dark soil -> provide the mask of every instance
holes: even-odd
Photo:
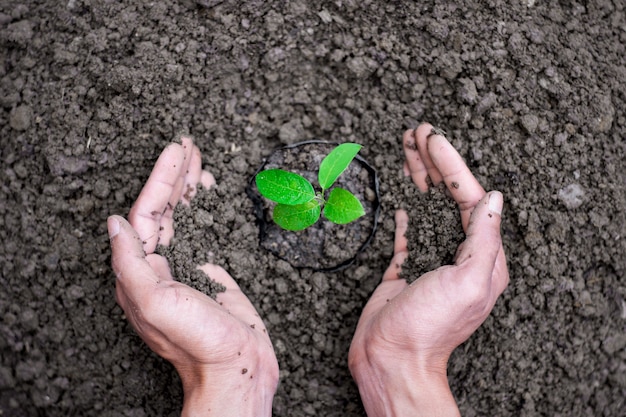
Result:
[[[190,261],[209,260],[225,267],[241,285],[264,318],[273,339],[282,370],[274,409],[277,416],[362,416],[364,411],[346,365],[348,348],[360,311],[385,270],[392,253],[394,209],[401,207],[409,210],[411,256],[403,271],[408,278],[449,262],[462,236],[455,207],[440,189],[421,195],[402,173],[401,132],[427,120],[443,129],[486,189],[501,189],[506,199],[502,230],[512,281],[483,327],[453,354],[449,367],[451,385],[464,416],[618,416],[626,406],[626,144],[626,13],[623,0],[539,2],[534,0],[449,2],[295,1],[260,2],[171,0],[123,2],[82,0],[29,2],[5,0],[0,2],[0,356],[0,414],[8,416],[166,416],[179,414],[182,392],[174,368],[152,353],[135,334],[116,305],[105,219],[111,213],[127,214],[163,147],[181,132],[193,134],[220,186],[199,198],[195,214],[178,213],[177,242],[203,240],[202,251],[189,253]],[[361,154],[378,170],[381,182],[381,224],[371,244],[349,269],[334,274],[295,269],[260,248],[252,206],[244,191],[250,177],[275,147],[313,138],[364,144]],[[185,236],[184,228],[211,232]]]

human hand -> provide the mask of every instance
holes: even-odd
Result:
[[[349,367],[357,383],[368,416],[458,416],[459,412],[447,382],[446,368],[450,354],[480,326],[490,313],[498,297],[508,285],[509,277],[500,235],[502,196],[499,192],[486,193],[471,173],[460,156],[448,141],[428,124],[423,124],[417,130],[404,132],[403,143],[406,158],[405,171],[422,192],[428,190],[428,176],[435,186],[443,180],[458,205],[466,238],[457,251],[454,265],[445,266],[425,274],[409,285],[399,277],[400,266],[408,255],[405,233],[408,225],[408,215],[403,211],[396,212],[396,233],[393,259],[382,280],[362,312],[349,352]]]
[[[116,297],[127,318],[139,335],[152,350],[173,364],[181,377],[184,393],[183,416],[254,416],[271,415],[272,401],[278,382],[278,364],[269,336],[261,319],[253,306],[227,272],[219,266],[208,264],[198,267],[212,279],[224,285],[227,290],[217,295],[217,301],[175,280],[165,258],[155,253],[157,244],[168,245],[174,234],[172,213],[177,203],[187,204],[194,195],[198,182],[209,188],[215,181],[210,173],[202,170],[200,152],[191,139],[183,137],[181,144],[172,143],[162,152],[148,180],[129,214],[130,223],[120,216],[112,216],[107,220],[112,252],[112,265],[116,275]]]

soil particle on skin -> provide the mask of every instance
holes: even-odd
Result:
[[[557,2],[516,1],[466,2],[253,2],[181,0],[108,2],[39,0],[34,2],[4,1],[0,8],[0,414],[14,416],[179,416],[183,392],[174,368],[149,350],[131,328],[116,302],[105,217],[129,212],[161,150],[183,131],[193,135],[219,185],[199,192],[189,209],[176,209],[176,237],[170,247],[174,277],[205,288],[219,299],[219,290],[194,267],[208,261],[224,267],[247,294],[265,322],[280,362],[280,384],[274,402],[274,416],[363,416],[358,391],[347,368],[348,348],[360,313],[393,256],[394,210],[404,208],[409,214],[409,256],[401,275],[412,282],[425,272],[453,262],[457,247],[464,238],[457,209],[441,184],[422,194],[402,172],[402,133],[425,120],[442,129],[486,190],[502,190],[505,201],[501,230],[512,281],[487,320],[470,339],[453,353],[448,368],[450,384],[464,416],[618,416],[624,412],[626,357],[624,331],[626,316],[626,156],[624,4],[619,1]],[[374,240],[349,269],[331,274],[294,268],[260,248],[252,203],[244,192],[248,179],[276,146],[312,139],[363,144],[360,153],[380,174],[381,218]]]

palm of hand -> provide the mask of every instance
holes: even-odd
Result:
[[[475,331],[485,319],[493,306],[490,299],[474,288],[470,288],[471,277],[460,276],[461,272],[457,268],[446,266],[424,275],[410,285],[403,280],[384,281],[375,291],[363,312],[353,343],[353,350],[369,351],[368,357],[377,356],[380,361],[390,364],[399,362],[402,357],[409,363],[428,363],[443,370],[452,351]]]
[[[234,372],[252,375],[257,371],[277,378],[278,364],[268,334],[256,310],[227,272],[218,266],[207,264],[200,267],[209,277],[225,286],[226,290],[214,300],[202,293],[174,280],[165,258],[154,253],[157,244],[168,245],[174,233],[172,215],[176,203],[188,204],[195,193],[196,185],[200,183],[209,188],[214,182],[213,176],[201,169],[200,150],[184,137],[182,145],[172,144],[161,154],[150,177],[130,213],[129,218],[132,229],[129,234],[121,234],[117,239],[133,237],[127,241],[114,241],[113,265],[117,275],[116,296],[127,317],[142,339],[158,354],[171,362],[178,370],[184,386],[196,386],[203,383],[207,373],[218,384]],[[126,222],[122,227],[130,227]]]
[[[498,297],[507,285],[509,278],[499,233],[499,213],[490,212],[489,197],[465,165],[460,156],[442,136],[433,134],[431,125],[422,125],[416,132],[410,131],[403,136],[406,158],[405,171],[422,191],[427,191],[427,175],[435,184],[444,181],[460,209],[462,224],[467,237],[457,252],[455,265],[443,267],[425,274],[409,285],[399,277],[400,266],[408,255],[405,233],[408,225],[408,215],[403,211],[396,212],[396,239],[394,245],[394,258],[381,283],[362,312],[350,350],[349,359],[352,373],[372,375],[373,369],[414,366],[430,368],[445,376],[447,361],[452,351],[472,334],[488,316]]]

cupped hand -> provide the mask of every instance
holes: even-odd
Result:
[[[459,413],[447,383],[446,366],[452,351],[471,336],[489,315],[497,299],[508,284],[509,277],[500,235],[500,227],[503,198],[499,192],[486,193],[471,173],[459,154],[445,138],[429,124],[423,124],[418,129],[407,131],[402,138],[406,159],[404,169],[421,191],[428,191],[429,178],[435,186],[443,181],[458,205],[466,238],[457,251],[454,265],[444,266],[421,276],[410,285],[399,277],[400,268],[408,253],[405,233],[409,220],[405,211],[396,212],[396,236],[394,246],[394,257],[381,282],[362,312],[349,353],[349,366],[358,385],[368,416],[455,416]]]
[[[183,415],[217,415],[222,416],[271,415],[271,406],[278,380],[278,364],[269,336],[261,319],[250,302],[227,272],[219,266],[208,264],[199,266],[210,278],[224,285],[227,290],[218,294],[215,300],[175,280],[165,258],[154,252],[158,244],[168,245],[174,234],[172,213],[177,203],[188,204],[200,182],[207,188],[216,183],[211,174],[202,170],[200,152],[190,138],[182,137],[182,144],[173,143],[162,152],[150,176],[130,212],[128,222],[120,216],[112,216],[107,220],[112,250],[112,265],[116,275],[116,297],[127,318],[139,335],[152,350],[172,363],[180,374],[185,395]]]

